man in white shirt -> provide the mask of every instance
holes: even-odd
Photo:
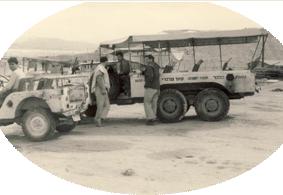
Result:
[[[18,67],[18,62],[17,58],[13,57],[10,57],[8,60],[9,68],[11,69],[12,73],[9,81],[0,92],[0,104],[1,106],[7,96],[8,96],[15,88],[16,90],[19,84],[19,80],[25,76],[24,72]]]
[[[96,98],[97,111],[96,112],[95,121],[98,127],[102,127],[101,120],[106,118],[110,108],[110,104],[108,94],[109,89],[110,91],[110,85],[109,76],[105,66],[108,59],[105,57],[101,57],[100,60],[101,63],[98,65],[94,71],[92,80],[91,93],[94,93]]]

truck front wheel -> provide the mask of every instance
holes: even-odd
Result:
[[[202,120],[209,121],[218,121],[224,118],[227,114],[229,110],[230,105],[228,96],[222,91],[218,89],[206,89],[200,92],[199,92],[196,98],[195,105],[195,109],[197,114]]]
[[[51,112],[46,109],[42,108],[36,108],[38,109],[27,110],[24,114],[22,118],[22,126],[24,134],[31,140],[34,141],[42,141],[46,140],[51,137],[54,133],[55,132],[56,124]]]
[[[167,89],[162,91],[159,97],[158,103],[157,114],[158,119],[163,122],[167,123],[171,123],[176,122],[182,119],[187,111],[187,107],[188,107],[186,99],[183,94],[179,91],[174,89]]]

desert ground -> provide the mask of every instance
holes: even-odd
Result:
[[[100,128],[85,120],[70,133],[62,135],[57,134],[54,139],[44,142],[30,142],[24,136],[19,126],[13,125],[1,128],[8,140],[27,158],[44,169],[64,179],[86,186],[105,191],[127,193],[147,194],[170,193],[189,191],[218,183],[234,177],[254,167],[270,156],[282,144],[283,138],[283,82],[264,84],[260,93],[240,100],[231,101],[230,113],[224,120],[217,122],[204,122],[197,118],[193,107],[187,114],[183,121],[172,124],[166,124],[160,123],[154,126],[145,126],[144,112],[142,103],[128,106],[112,106],[109,118],[104,127]]]

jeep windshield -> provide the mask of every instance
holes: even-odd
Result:
[[[29,74],[20,80],[19,83],[18,91],[32,91],[36,90],[53,89],[57,89],[69,86],[84,86],[85,77],[86,78],[88,78],[88,75],[68,75],[48,74],[43,75],[41,74],[34,74],[36,75]]]
[[[144,64],[144,57],[146,54],[150,54],[154,55],[157,63],[163,68],[168,71],[171,69],[177,72],[186,72],[198,70],[200,65],[202,64],[202,70],[208,71],[211,70],[227,70],[231,68],[248,69],[252,69],[255,63],[264,62],[264,50],[268,32],[263,29],[241,29],[243,30],[220,31],[198,31],[183,33],[176,33],[149,35],[144,35],[130,36],[125,38],[101,43],[99,48],[100,52],[100,55],[106,55],[111,59],[115,61],[115,53],[118,51],[122,51],[126,59],[128,59],[131,63]]]

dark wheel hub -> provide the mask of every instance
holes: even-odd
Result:
[[[206,101],[205,106],[208,112],[213,112],[218,110],[219,106],[219,104],[217,100],[213,99],[210,99]]]
[[[163,90],[162,90],[158,100],[157,114],[157,118],[161,121],[167,123],[171,123],[180,121],[184,116],[187,110],[187,102],[185,96],[179,91],[175,89],[165,89]]]
[[[177,105],[173,99],[168,99],[164,101],[164,105],[163,106],[164,110],[168,113],[172,113],[176,111],[177,107]]]
[[[227,114],[229,110],[230,105],[228,96],[222,91],[220,89],[208,88],[209,89],[205,89],[198,93],[197,98],[196,96],[195,109],[197,114],[202,120],[209,121],[218,121],[224,118]]]

